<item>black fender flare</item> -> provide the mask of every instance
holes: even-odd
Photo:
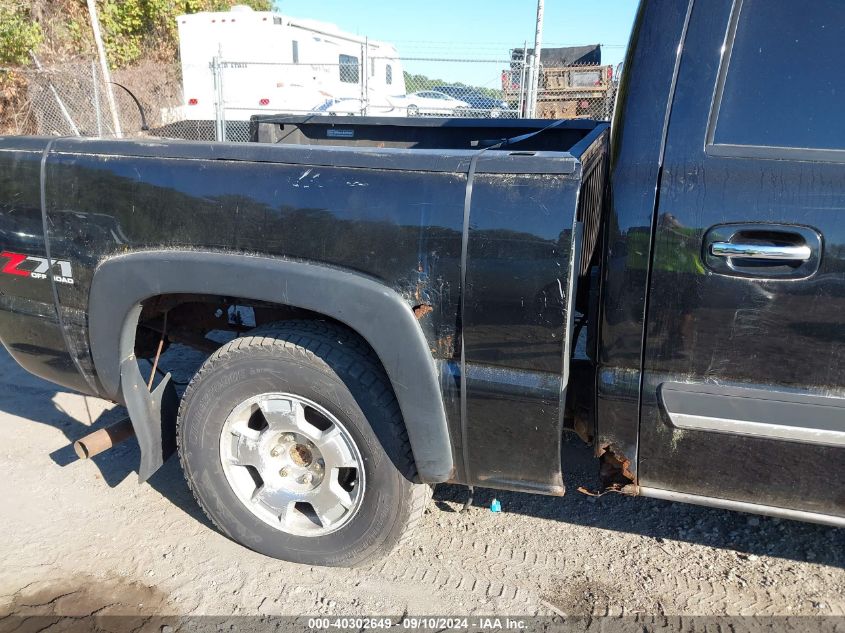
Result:
[[[265,301],[306,309],[332,318],[352,328],[368,342],[381,361],[390,380],[403,415],[420,479],[431,484],[446,481],[453,477],[453,457],[446,416],[435,363],[426,340],[409,304],[394,290],[365,275],[320,264],[231,253],[201,251],[149,250],[115,256],[100,263],[93,276],[89,300],[89,334],[92,357],[105,397],[126,404],[143,453],[138,476],[145,481],[173,450],[162,444],[163,431],[175,418],[172,387],[167,379],[150,395],[134,359],[134,339],[142,301],[161,294],[198,293]]]

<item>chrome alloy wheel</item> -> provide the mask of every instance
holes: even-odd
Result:
[[[365,484],[363,460],[350,434],[337,418],[316,403],[301,397],[284,393],[267,393],[250,398],[236,407],[224,423],[220,440],[220,460],[229,485],[246,508],[266,523],[283,532],[299,536],[322,536],[338,530],[353,517],[361,504]]]

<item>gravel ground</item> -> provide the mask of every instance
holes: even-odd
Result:
[[[562,499],[480,490],[468,513],[458,513],[467,493],[460,487],[440,485],[415,541],[372,567],[352,570],[313,568],[273,560],[247,550],[216,532],[195,504],[174,458],[145,485],[137,484],[138,447],[134,439],[88,462],[77,461],[68,443],[123,416],[123,410],[98,399],[73,394],[28,375],[0,349],[0,497],[4,502],[0,527],[0,614],[159,614],[180,615],[303,614],[384,615],[416,614],[635,615],[845,615],[845,530],[650,500],[608,495],[598,499],[576,493],[577,485],[594,486],[595,466],[588,450],[576,439],[566,442],[565,455],[569,493]],[[174,347],[167,355],[185,374],[195,357]],[[501,514],[488,510],[494,494],[503,505]]]

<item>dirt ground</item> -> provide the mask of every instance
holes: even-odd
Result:
[[[103,401],[73,394],[24,373],[4,351],[0,351],[0,624],[4,614],[159,614],[182,615],[306,614],[379,615],[423,614],[656,615],[845,615],[845,530],[716,510],[608,495],[596,500],[574,491],[579,484],[593,485],[595,470],[589,451],[576,439],[567,442],[564,455],[570,492],[563,499],[480,490],[468,513],[458,513],[466,495],[464,488],[440,485],[415,541],[372,567],[351,570],[314,568],[276,561],[252,552],[216,532],[196,505],[173,458],[146,485],[137,484],[138,447],[133,439],[91,461],[77,461],[69,444],[88,432],[123,417],[123,410]],[[495,494],[504,511],[495,514],[488,509]]]

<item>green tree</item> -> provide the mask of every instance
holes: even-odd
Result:
[[[29,60],[29,51],[39,47],[43,37],[40,26],[32,21],[29,8],[30,3],[20,2],[12,2],[8,0],[0,0],[0,64],[26,64]]]

